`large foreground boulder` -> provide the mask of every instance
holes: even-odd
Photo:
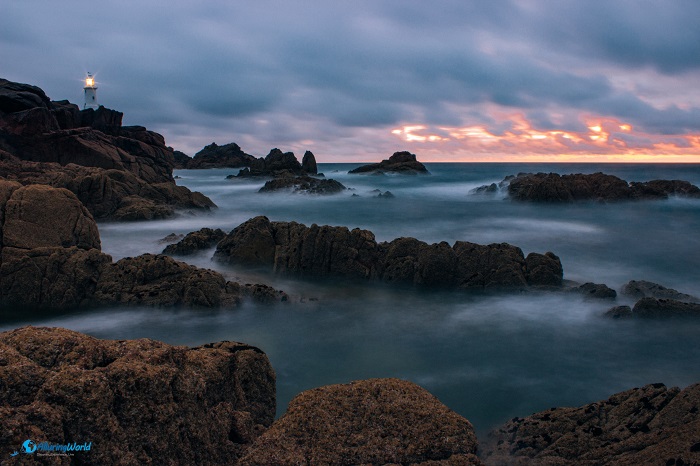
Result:
[[[485,464],[496,466],[503,465],[592,465],[627,465],[631,466],[650,465],[685,465],[700,464],[700,384],[693,385],[681,391],[677,388],[667,388],[662,384],[653,384],[619,393],[606,400],[575,408],[555,408],[535,414],[523,419],[516,418],[490,434],[480,449],[480,455]]]
[[[417,161],[416,155],[406,151],[396,152],[388,159],[383,160],[378,163],[370,164],[361,166],[349,171],[350,174],[366,174],[379,175],[387,173],[391,173],[407,175],[430,174],[426,168],[421,162]]]
[[[507,243],[482,245],[459,241],[452,246],[444,242],[430,245],[414,238],[399,238],[387,243],[377,243],[371,231],[341,227],[312,225],[308,227],[295,222],[272,222],[266,217],[258,216],[240,225],[219,242],[215,255],[215,260],[262,268],[280,274],[311,277],[337,277],[433,288],[456,289],[470,289],[525,288],[529,286],[561,287],[563,270],[559,258],[551,253],[543,254],[531,253],[526,259],[520,249]]]
[[[239,464],[245,465],[302,464],[354,465],[363,464],[387,464],[476,465],[481,464],[476,457],[477,440],[470,422],[450,410],[424,389],[412,383],[396,379],[371,379],[347,384],[326,386],[301,393],[291,401],[286,413],[267,431],[257,439]]]
[[[6,464],[189,464],[212,465],[235,464],[255,439],[272,423],[275,412],[275,375],[265,354],[259,349],[242,343],[220,342],[193,348],[174,346],[151,340],[101,340],[65,329],[26,327],[0,334],[0,445]],[[74,451],[72,456],[41,456],[41,450],[26,455],[21,448],[26,439],[36,444],[90,444],[89,451]],[[13,452],[22,452],[14,459],[9,456]]]

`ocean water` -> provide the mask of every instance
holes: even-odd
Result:
[[[289,293],[292,301],[272,306],[247,304],[237,309],[211,310],[132,308],[69,313],[0,324],[0,331],[26,324],[62,326],[104,338],[154,338],[173,344],[195,345],[222,340],[238,340],[258,346],[268,354],[277,374],[278,414],[283,413],[289,400],[300,391],[323,385],[373,377],[398,377],[416,382],[435,394],[445,404],[473,422],[480,436],[508,419],[557,406],[577,406],[607,397],[618,391],[655,382],[682,387],[700,381],[700,321],[614,321],[600,317],[613,304],[632,304],[621,296],[614,302],[587,301],[577,296],[553,293],[529,294],[470,295],[458,292],[424,292],[363,284],[293,280],[211,262],[212,249],[184,259],[188,262],[222,272],[228,279],[269,284]],[[519,172],[593,173],[600,170],[633,182],[654,179],[684,179],[700,186],[700,165],[466,164],[426,164],[432,176],[359,176],[346,173],[357,164],[319,164],[320,170],[353,190],[329,197],[257,193],[262,181],[225,180],[235,169],[180,170],[178,183],[208,195],[220,207],[209,214],[187,214],[171,220],[135,223],[100,223],[103,250],[116,259],[164,249],[157,241],[170,233],[186,233],[206,226],[230,230],[256,214],[276,220],[358,227],[372,230],[380,242],[407,235],[429,242],[464,240],[479,243],[507,242],[519,246],[524,253],[553,251],[562,259],[565,279],[582,282],[591,281],[617,288],[630,280],[646,279],[700,297],[700,200],[677,199],[611,204],[539,205],[511,202],[502,195],[472,195],[469,190]],[[374,198],[376,190],[393,192],[393,199]]]

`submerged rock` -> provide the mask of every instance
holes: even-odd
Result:
[[[640,299],[634,306],[631,313],[635,317],[651,318],[674,317],[700,317],[700,304],[683,302],[671,299],[658,299],[649,297]]]
[[[616,291],[603,284],[597,284],[588,282],[586,283],[569,289],[570,292],[581,294],[586,298],[593,299],[615,299],[617,295]]]
[[[259,190],[260,193],[266,193],[285,190],[297,194],[312,194],[325,195],[336,194],[348,189],[338,181],[331,179],[318,178],[307,176],[297,176],[295,177],[285,176],[276,178],[266,182]]]
[[[424,389],[412,383],[396,379],[372,379],[337,385],[326,386],[302,392],[290,402],[286,413],[255,441],[239,464],[245,465],[296,464],[465,464],[476,465],[481,464],[476,456],[477,440],[470,422],[450,410]]]
[[[700,384],[693,385],[681,391],[677,388],[667,388],[662,384],[653,384],[619,393],[606,400],[575,408],[555,408],[534,414],[523,419],[517,417],[489,435],[489,439],[480,446],[480,457],[487,465],[633,465],[682,464],[687,465],[700,463],[700,451],[697,434],[700,430]]]
[[[264,268],[279,274],[315,277],[340,277],[435,288],[468,289],[524,288],[528,286],[561,286],[563,273],[559,259],[554,254],[536,255],[526,259],[519,248],[505,243],[484,245],[458,241],[452,246],[444,242],[430,245],[413,238],[399,238],[387,243],[377,243],[372,232],[366,230],[314,225],[309,227],[295,222],[270,222],[268,218],[260,216],[249,220],[236,228],[219,243],[214,258],[219,261]]]
[[[406,151],[401,152],[395,152],[388,160],[384,160],[378,163],[361,166],[349,171],[350,174],[375,174],[393,173],[410,175],[423,174],[430,174],[423,164],[417,161],[416,155]]]
[[[638,300],[645,297],[650,297],[662,299],[671,299],[679,301],[700,303],[700,298],[680,292],[674,289],[664,287],[664,286],[651,282],[642,280],[632,280],[623,286],[621,290],[621,294]]]
[[[91,442],[91,451],[74,453],[71,463],[91,465],[122,464],[231,464],[244,455],[248,447],[273,422],[275,411],[275,375],[265,354],[259,349],[242,343],[220,342],[193,348],[169,345],[153,340],[101,340],[65,329],[26,327],[0,334],[0,379],[4,388],[0,392],[0,416],[4,433],[0,437],[0,449],[6,454],[19,450],[24,440],[47,441],[58,444]]]

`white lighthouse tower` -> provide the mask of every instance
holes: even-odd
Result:
[[[97,102],[97,98],[96,93],[97,89],[94,77],[89,71],[85,79],[84,96],[84,109],[92,108],[93,109],[97,109],[99,106]]]

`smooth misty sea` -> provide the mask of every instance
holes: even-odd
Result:
[[[470,295],[458,292],[424,292],[358,284],[293,280],[214,263],[211,250],[183,260],[222,272],[229,279],[268,284],[288,292],[292,302],[271,306],[245,305],[239,309],[210,310],[131,308],[68,313],[60,316],[2,323],[0,331],[24,325],[62,326],[102,338],[125,339],[148,337],[173,344],[196,345],[223,340],[236,340],[259,346],[269,357],[277,374],[278,414],[283,413],[289,400],[300,391],[318,386],[374,377],[400,377],[420,384],[474,424],[480,435],[511,418],[558,406],[579,406],[636,386],[658,382],[681,387],[700,381],[700,320],[616,321],[600,317],[614,303],[555,293],[529,294]],[[700,186],[700,165],[570,164],[426,164],[432,176],[359,176],[346,173],[359,164],[319,164],[319,170],[354,190],[328,197],[257,193],[263,181],[225,180],[238,169],[179,170],[177,183],[206,194],[220,207],[209,214],[187,215],[164,221],[99,224],[104,251],[116,259],[164,249],[158,240],[171,233],[185,233],[209,226],[227,231],[255,215],[265,215],[274,220],[359,227],[373,231],[379,242],[407,235],[429,242],[464,240],[483,244],[507,242],[520,247],[524,253],[552,251],[562,259],[565,280],[602,283],[616,289],[630,280],[648,280],[700,297],[700,200],[679,199],[606,204],[542,205],[504,201],[504,195],[469,195],[471,189],[522,172],[591,173],[601,171],[632,181],[679,178]],[[375,188],[395,194],[393,199],[373,198]],[[633,304],[619,295],[616,304]]]

